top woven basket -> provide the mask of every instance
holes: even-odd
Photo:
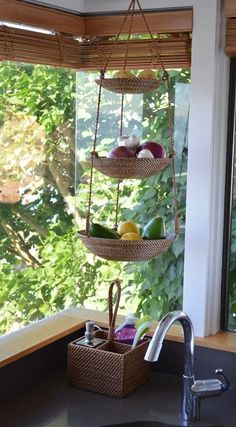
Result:
[[[139,78],[134,76],[133,78],[109,78],[97,79],[95,80],[97,84],[102,86],[103,88],[115,93],[124,94],[139,94],[151,91],[157,89],[163,82],[162,80],[154,79],[145,79]]]
[[[110,158],[94,156],[94,167],[103,174],[112,178],[121,179],[128,179],[132,178],[137,179],[142,179],[147,178],[155,174],[164,170],[168,166],[172,163],[173,159],[172,157],[160,158],[120,158]]]

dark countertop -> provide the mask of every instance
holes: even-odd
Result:
[[[33,386],[9,399],[1,401],[0,408],[0,427],[99,427],[111,424],[140,420],[156,420],[181,425],[179,418],[182,386],[179,378],[153,372],[151,380],[123,399],[114,398],[69,387],[67,384],[66,373],[61,371],[54,371],[37,385]],[[213,426],[236,427],[236,390],[229,390],[221,396],[203,400],[201,404],[201,422],[191,424],[191,426]]]

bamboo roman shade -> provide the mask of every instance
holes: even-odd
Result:
[[[94,70],[98,69],[109,55],[112,52],[109,62],[109,69],[118,69],[123,68],[125,52],[126,52],[127,45],[126,41],[120,41],[116,43],[115,49],[113,49],[113,41],[107,40],[100,40],[99,44],[95,43],[82,43],[80,46],[80,52],[81,68],[85,70]],[[166,68],[190,67],[191,61],[191,41],[190,36],[187,32],[183,34],[165,35],[159,39],[158,43],[160,56]],[[142,69],[155,67],[160,68],[160,63],[154,61],[152,41],[149,39],[138,39],[136,40],[131,40],[129,46],[129,51],[126,66],[127,69],[133,69],[142,68]]]
[[[11,60],[67,67],[79,70],[99,70],[106,57],[112,50],[114,39],[123,16],[95,16],[81,16],[37,6],[17,0],[0,0],[0,60]],[[147,14],[147,19],[154,35],[158,29],[160,56],[166,68],[181,67],[190,67],[191,55],[192,10],[177,11],[154,13]],[[153,63],[152,43],[144,34],[143,38],[135,38],[130,41],[129,52],[127,63],[127,68],[148,68],[160,65]],[[109,69],[119,69],[123,63],[127,44],[125,40],[120,40],[111,59]],[[138,14],[134,16],[132,32],[139,34],[143,32],[142,23]]]
[[[225,51],[229,56],[234,57],[236,56],[236,17],[234,18],[229,18],[227,19],[226,30],[226,36]]]
[[[79,69],[81,64],[80,61],[79,43],[71,37],[66,36],[59,34],[48,34],[8,27],[7,25],[0,25],[0,60],[10,60],[58,66]]]
[[[226,26],[226,36],[225,47],[225,51],[229,56],[234,57],[236,56],[236,0],[224,0],[224,12],[227,19]]]

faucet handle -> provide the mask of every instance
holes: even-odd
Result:
[[[230,385],[228,380],[223,371],[223,369],[219,368],[215,370],[215,374],[219,377],[220,377],[222,386],[222,391],[226,391],[229,387],[229,385]]]
[[[229,383],[222,369],[216,369],[215,374],[221,378],[219,379],[215,378],[211,379],[201,380],[194,381],[194,383],[191,388],[191,391],[196,398],[204,398],[209,396],[213,396],[221,394],[229,388]]]

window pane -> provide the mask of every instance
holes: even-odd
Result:
[[[168,311],[182,306],[183,263],[184,249],[185,199],[187,172],[187,142],[190,76],[189,70],[170,70],[175,100],[175,121],[174,125],[177,171],[176,175],[179,203],[179,210],[181,229],[179,238],[168,251],[150,261],[132,262],[107,261],[95,256],[87,250],[78,239],[77,244],[76,261],[80,266],[78,281],[78,287],[86,295],[89,288],[89,298],[85,296],[84,305],[89,308],[100,309],[107,308],[107,293],[109,281],[119,277],[122,282],[122,295],[121,312],[126,313],[130,311],[138,314],[145,313],[157,319]],[[173,233],[174,227],[172,204],[172,176],[170,166],[162,173],[143,180],[126,179],[120,183],[121,193],[119,208],[118,223],[125,220],[132,220],[142,228],[150,219],[159,215],[165,219],[167,230]],[[98,74],[79,72],[77,76],[77,204],[80,215],[77,223],[80,229],[85,229],[85,217],[88,199],[89,167],[88,157],[92,150],[97,108],[97,98],[98,88],[94,81]],[[126,95],[124,107],[124,134],[134,134],[142,140],[156,141],[168,148],[169,135],[167,111],[167,97],[165,84],[157,90],[143,95]],[[120,111],[120,95],[103,90],[102,95],[97,146],[97,153],[105,156],[115,146],[119,133]],[[116,179],[108,178],[94,169],[94,180],[91,213],[92,221],[111,227],[115,224]]]
[[[0,140],[1,146],[0,169],[0,274],[1,283],[0,298],[0,334],[12,331],[28,323],[50,315],[73,304],[75,295],[73,269],[74,211],[74,139],[75,117],[75,73],[67,69],[8,62],[0,63]]]
[[[232,196],[232,201],[231,224],[231,239],[229,259],[229,269],[228,276],[229,280],[228,311],[228,329],[236,332],[236,166],[235,155],[234,153],[233,173]]]

